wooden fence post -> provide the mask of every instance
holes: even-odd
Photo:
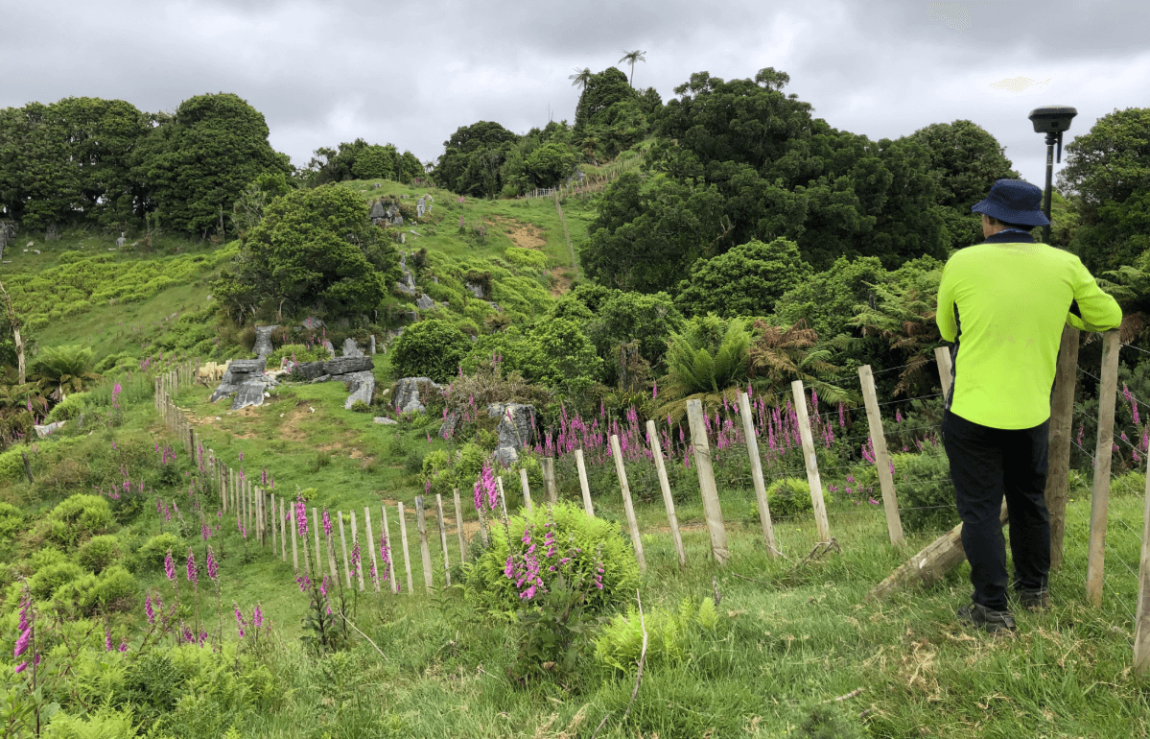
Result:
[[[479,523],[479,531],[481,540],[484,547],[488,546],[489,542],[487,528],[486,518],[482,506],[477,509],[477,515]]]
[[[411,563],[405,517],[402,502],[399,502],[397,505],[401,536],[401,540],[405,561],[406,578],[409,596],[414,593]]]
[[[533,513],[533,507],[528,478],[528,474],[525,468],[520,468],[520,473],[521,487],[523,494],[525,507],[529,515]]]
[[[555,461],[553,457],[545,457],[542,461],[542,467],[545,493],[550,504],[554,505],[558,502],[554,463]]]
[[[1139,677],[1144,678],[1150,675],[1150,469],[1148,469],[1147,480],[1144,496],[1144,514],[1142,544],[1138,579],[1139,585],[1133,656],[1133,666],[1135,674]]]
[[[461,501],[458,488],[453,488],[456,523],[457,523],[457,534],[460,551],[460,559],[462,563],[466,563],[466,544],[464,532],[461,505]]]
[[[325,533],[327,556],[329,564],[329,569],[333,584],[338,583],[338,567],[337,569],[334,541],[334,534],[328,535]]]
[[[578,475],[584,506],[586,511],[589,516],[594,516],[594,510],[589,488],[582,448],[574,451]]]
[[[365,583],[363,575],[363,564],[362,549],[358,547],[358,528],[354,509],[350,513],[350,521],[352,537],[352,547],[353,554],[356,554],[358,549],[358,555],[355,560],[355,571],[358,581],[360,593],[365,590]]]
[[[350,591],[352,584],[350,570],[348,560],[348,553],[344,525],[343,514],[341,510],[337,514],[339,526],[343,559],[343,567],[345,575],[345,580],[346,586]]]
[[[806,403],[804,388],[801,380],[792,381],[792,389],[809,485],[813,504],[818,541],[830,541],[829,526],[822,490],[821,480],[817,465],[817,456],[815,451]]]
[[[388,575],[391,591],[394,594],[398,592],[398,584],[395,577],[395,572],[394,561],[395,553],[390,543],[390,533],[385,504],[381,504],[381,521],[383,542],[387,552],[388,558]]]
[[[272,497],[270,517],[271,541],[271,547],[273,556],[277,548],[277,534],[275,502],[274,496]]]
[[[450,586],[450,571],[446,530],[444,516],[444,512],[441,495],[437,493],[436,497],[439,535],[444,558],[445,582],[446,586]]]
[[[420,550],[426,591],[431,594],[433,587],[433,579],[430,550],[428,540],[424,506],[424,500],[422,496],[415,496],[415,506],[417,522],[417,528],[420,539]]]
[[[365,528],[367,536],[367,543],[372,565],[374,592],[380,592],[379,582],[381,574],[378,568],[378,562],[375,547],[375,542],[372,529],[370,517],[370,508],[366,505],[364,510]]]
[[[320,545],[320,540],[321,520],[317,508],[313,506],[312,511],[312,517],[314,533],[314,541],[315,561],[317,565],[317,571],[323,572],[320,564],[322,561]]]
[[[621,489],[627,523],[636,558],[639,564],[641,572],[645,572],[646,568],[645,559],[640,535],[634,511],[618,436],[611,434],[610,443],[615,462],[615,466]]]
[[[690,399],[687,403],[687,411],[691,435],[691,445],[693,450],[707,525],[710,536],[712,554],[718,564],[725,564],[730,555],[727,542],[724,522],[714,477],[701,401]]]
[[[755,431],[753,414],[748,395],[740,391],[737,395],[738,408],[742,423],[748,453],[751,472],[765,545],[768,553],[773,558],[779,554],[776,544],[766,491],[757,438]]]
[[[1065,528],[1065,514],[1069,491],[1069,467],[1072,438],[1073,403],[1076,390],[1080,330],[1066,324],[1063,329],[1053,392],[1049,433],[1048,468],[1045,496],[1049,513],[1051,542],[1050,565],[1052,570],[1060,570],[1062,565]]]
[[[298,574],[299,566],[299,562],[297,544],[297,527],[294,520],[292,520],[295,516],[289,516],[288,523],[291,533],[291,540],[293,563],[293,570]],[[292,507],[294,508],[294,503]]]
[[[1116,406],[1118,357],[1120,346],[1118,331],[1109,331],[1104,334],[1099,401],[1099,422],[1093,475],[1086,591],[1089,602],[1096,607],[1101,606],[1104,578],[1105,541],[1113,443],[1113,428]]]
[[[501,476],[496,476],[496,484],[504,521],[506,524],[508,521],[508,510],[506,504],[506,500],[502,478]]]
[[[674,503],[655,424],[653,420],[647,420],[646,425],[647,435],[658,478],[673,541],[679,561],[680,567],[686,567],[686,556],[676,515]]]
[[[281,530],[281,537],[282,561],[287,562],[286,535],[285,515],[286,511],[283,496],[277,496],[279,509],[278,513]]]
[[[858,370],[868,419],[868,423],[884,507],[890,541],[894,546],[902,546],[905,542],[891,468],[891,461],[885,438],[871,365],[862,365]]]

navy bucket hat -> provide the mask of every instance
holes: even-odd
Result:
[[[1043,193],[1037,186],[1021,180],[1005,179],[998,179],[992,187],[986,199],[972,206],[972,212],[984,214],[1006,223],[1033,226],[1046,226],[1051,224],[1041,209],[1041,204]]]

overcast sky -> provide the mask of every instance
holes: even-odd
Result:
[[[573,121],[578,92],[567,78],[577,67],[599,71],[618,62],[624,50],[646,50],[647,61],[635,66],[634,85],[655,87],[665,100],[696,70],[726,79],[749,77],[768,65],[791,75],[788,87],[834,127],[877,138],[898,138],[931,123],[970,119],[994,134],[1023,178],[1044,185],[1044,143],[1025,116],[1041,105],[1073,105],[1080,111],[1069,135],[1085,133],[1099,117],[1116,109],[1150,106],[1150,4],[1136,0],[984,2],[805,0],[794,2],[669,0],[560,2],[552,0],[434,0],[399,2],[388,0],[0,0],[0,108],[76,96],[125,99],[145,111],[174,110],[183,99],[207,92],[235,92],[267,116],[273,146],[304,166],[315,148],[360,138],[412,150],[423,162],[441,155],[444,141],[461,125],[492,119],[521,134],[552,119]]]

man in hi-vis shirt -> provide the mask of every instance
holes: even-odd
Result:
[[[1102,291],[1076,255],[1035,241],[1028,230],[1050,223],[1040,209],[1042,190],[1021,180],[1000,179],[993,185],[987,198],[971,208],[982,215],[984,242],[958,251],[946,262],[939,287],[936,320],[943,339],[951,342],[952,378],[941,427],[962,526],[961,539],[971,567],[972,603],[959,609],[958,618],[990,632],[1011,631],[1016,627],[1008,608],[1006,553],[999,517],[1004,495],[1008,508],[1014,575],[1012,585],[1023,607],[1038,610],[1048,605],[1047,580],[1050,563],[1050,528],[1044,493],[1047,475],[1050,405],[1063,324],[1089,331],[1107,331],[1118,327],[1123,316],[1116,300]]]

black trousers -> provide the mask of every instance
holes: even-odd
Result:
[[[999,519],[1001,505],[1005,495],[1009,513],[1010,541],[1014,567],[1013,585],[1017,589],[1036,590],[1046,588],[1050,562],[1050,535],[1049,518],[1044,496],[1048,465],[1049,420],[1031,429],[1008,430],[991,428],[971,422],[946,410],[941,425],[945,449],[950,463],[950,475],[955,487],[957,508],[963,524],[961,538],[971,569],[973,601],[993,610],[1007,610],[1007,579],[1005,543]]]

